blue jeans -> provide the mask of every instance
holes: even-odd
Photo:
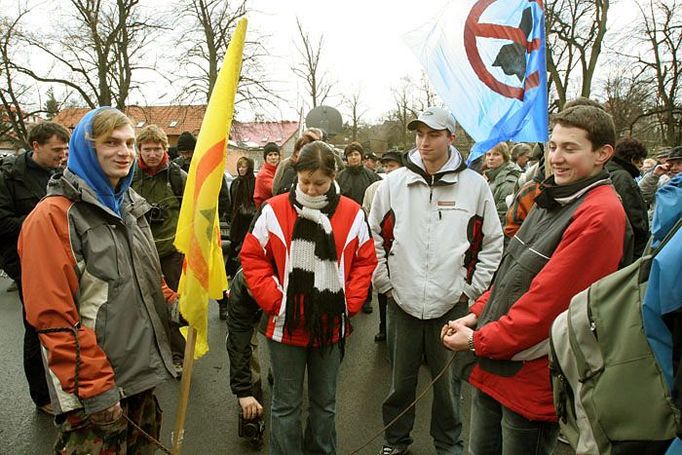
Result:
[[[540,421],[531,421],[507,408],[488,395],[475,388],[472,388],[471,411],[471,423],[469,445],[469,455],[515,455],[519,454],[530,455],[550,455],[555,447],[559,430],[556,423]]]
[[[286,345],[272,340],[268,340],[272,370],[274,380],[272,398],[270,440],[269,454],[273,455],[336,454],[336,433],[335,422],[337,377],[341,359],[340,351],[337,345],[324,348],[310,348]],[[308,373],[308,390],[309,408],[304,437],[301,426],[301,415],[306,368]]]
[[[409,315],[398,306],[393,299],[389,298],[387,304],[387,343],[392,366],[391,386],[382,408],[384,426],[395,419],[409,405],[415,400],[419,370],[424,358],[433,378],[444,369],[453,354],[442,346],[439,333],[446,322],[462,316],[468,311],[466,304],[457,305],[441,317],[427,320],[418,319]],[[460,438],[462,426],[460,419],[460,381],[453,377],[450,367],[433,386],[433,398],[431,412],[430,433],[434,441],[436,452],[440,455],[460,455],[463,451],[463,442]],[[407,448],[413,441],[410,435],[415,419],[415,409],[414,406],[385,431],[385,444],[397,448]]]

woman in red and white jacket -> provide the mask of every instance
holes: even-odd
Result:
[[[377,262],[373,242],[369,234],[364,212],[356,202],[340,195],[335,180],[335,158],[328,145],[318,140],[303,147],[295,167],[299,181],[290,192],[272,198],[265,203],[245,239],[240,256],[247,285],[268,319],[264,334],[268,338],[274,382],[271,415],[270,454],[336,453],[335,406],[337,373],[344,350],[344,343],[351,330],[348,319],[361,309]],[[301,430],[301,406],[306,368],[308,373],[309,409],[305,439]]]

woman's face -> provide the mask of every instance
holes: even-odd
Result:
[[[247,163],[243,162],[240,162],[237,169],[238,171],[239,176],[245,176],[248,171],[248,167]]]
[[[347,154],[348,167],[356,167],[361,165],[362,163],[362,155],[357,151],[353,151]]]
[[[488,169],[495,169],[499,167],[504,164],[505,160],[503,154],[496,150],[491,150],[486,153],[486,165]]]
[[[278,165],[278,164],[280,160],[280,154],[277,152],[271,152],[267,154],[266,159],[267,162],[272,165]]]
[[[328,176],[318,169],[314,171],[301,171],[297,173],[298,179],[298,186],[301,191],[308,196],[313,197],[323,195],[328,192],[334,180],[334,176]]]

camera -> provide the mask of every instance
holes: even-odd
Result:
[[[239,412],[238,431],[238,436],[247,439],[254,443],[259,444],[262,440],[265,428],[264,421],[259,417],[249,420],[245,420],[242,411]]]
[[[160,224],[166,221],[166,217],[165,215],[166,209],[163,205],[154,203],[156,204],[151,204],[151,209],[147,212],[148,220],[150,224]]]

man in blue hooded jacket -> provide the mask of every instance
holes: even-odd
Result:
[[[67,169],[49,182],[47,195],[25,220],[18,243],[27,320],[38,331],[43,349],[43,359],[49,371],[48,386],[60,433],[55,447],[56,453],[154,453],[155,447],[148,435],[158,439],[161,422],[161,412],[153,392],[154,387],[175,374],[167,334],[169,307],[177,305],[177,295],[164,284],[152,234],[145,216],[151,205],[130,189],[135,155],[134,149],[135,135],[130,119],[116,109],[106,107],[90,111],[76,127],[70,141]]]

